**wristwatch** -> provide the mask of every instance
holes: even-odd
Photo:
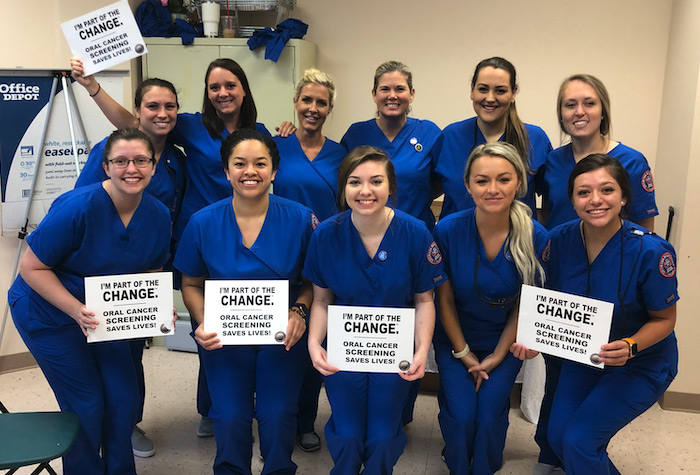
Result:
[[[626,342],[629,346],[629,358],[631,358],[635,357],[638,351],[638,347],[636,342],[633,339],[629,338],[623,338],[622,340]]]

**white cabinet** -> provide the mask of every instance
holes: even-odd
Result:
[[[286,120],[296,124],[296,116],[292,101],[295,86],[305,70],[316,65],[317,49],[315,44],[308,41],[295,39],[288,41],[277,63],[264,59],[265,46],[250,52],[246,39],[196,38],[193,45],[182,46],[180,38],[145,38],[149,54],[142,57],[142,78],[157,77],[171,81],[177,89],[181,112],[201,112],[205,88],[204,79],[207,67],[212,60],[219,58],[231,58],[240,64],[248,78],[258,112],[258,122],[264,123],[274,136],[274,127]]]

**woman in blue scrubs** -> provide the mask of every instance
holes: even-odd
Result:
[[[568,195],[579,218],[557,227],[551,233],[551,259],[549,265],[549,285],[552,289],[614,303],[610,341],[602,346],[599,355],[606,368],[601,370],[564,359],[549,420],[548,439],[557,456],[563,461],[567,474],[619,474],[606,450],[611,439],[618,431],[653,405],[663,394],[677,373],[678,352],[674,329],[676,317],[677,288],[675,254],[671,245],[663,239],[622,217],[634,198],[626,171],[618,159],[602,154],[593,154],[576,163],[567,183]]]
[[[377,117],[363,122],[353,123],[340,141],[349,151],[360,145],[371,145],[383,150],[391,159],[396,173],[398,188],[394,196],[395,208],[424,221],[429,230],[433,230],[435,219],[430,207],[437,194],[436,183],[433,174],[435,165],[432,150],[435,142],[440,133],[439,127],[432,122],[408,117],[415,94],[412,78],[412,74],[406,65],[397,61],[387,61],[379,66],[375,72],[372,93],[373,99],[377,107]]]
[[[181,151],[167,142],[168,135],[174,127],[177,120],[178,100],[174,86],[169,82],[155,77],[145,81],[138,86],[135,96],[136,117],[139,121],[139,129],[149,137],[154,148],[156,164],[155,173],[145,191],[160,200],[170,211],[171,223],[175,223],[180,211],[180,207],[185,189],[185,158]],[[89,156],[75,184],[76,188],[103,181],[108,178],[102,165],[107,137],[91,149]],[[142,360],[145,339],[132,339],[130,343],[135,367],[137,371],[141,398],[139,423],[142,419],[145,396],[145,384]],[[155,454],[155,446],[140,428],[135,427],[132,436],[132,444],[135,456],[149,457]],[[171,257],[174,256],[179,236],[172,235],[170,247]],[[175,272],[173,283],[175,288],[179,289],[179,273]],[[167,271],[172,271],[172,261],[170,258],[163,268]]]
[[[333,475],[358,474],[364,465],[364,474],[390,474],[406,443],[401,421],[402,401],[406,400],[411,382],[423,377],[435,319],[433,288],[444,281],[441,263],[442,257],[429,232],[421,221],[386,205],[397,189],[392,162],[384,152],[372,146],[360,146],[349,153],[338,172],[339,202],[346,210],[320,224],[312,237],[303,273],[314,285],[314,303],[312,307],[308,342],[309,352],[315,368],[323,375],[332,413],[325,430],[327,445],[334,462]],[[415,350],[410,368],[404,373],[375,373],[340,371],[328,363],[323,343],[326,336],[329,304],[383,307],[415,307]]]
[[[466,189],[462,178],[467,158],[473,149],[480,144],[504,141],[514,146],[522,160],[527,171],[527,194],[519,199],[529,205],[534,217],[535,209],[535,192],[539,193],[536,177],[539,169],[544,163],[548,154],[552,149],[551,143],[543,130],[536,126],[522,123],[516,109],[515,100],[518,90],[516,71],[512,63],[500,57],[493,57],[481,61],[476,67],[471,82],[470,96],[476,117],[451,124],[445,128],[435,144],[433,154],[436,160],[435,171],[441,181],[445,196],[440,218],[444,217],[458,211],[473,208],[474,204]]]
[[[55,200],[45,218],[27,238],[28,248],[20,263],[20,273],[8,293],[8,300],[17,329],[44,373],[55,394],[61,409],[76,413],[81,420],[81,429],[73,447],[63,458],[65,474],[136,474],[130,437],[137,420],[139,407],[138,383],[128,340],[87,344],[86,335],[99,324],[94,313],[84,305],[84,277],[136,273],[159,270],[167,260],[170,240],[170,218],[168,210],[160,201],[144,191],[155,171],[154,149],[146,135],[134,128],[112,132],[105,145],[103,167],[109,178],[105,181],[67,192]]]
[[[578,217],[566,189],[567,179],[577,163],[591,153],[604,153],[618,160],[629,175],[631,186],[631,201],[625,208],[628,219],[653,232],[654,218],[658,213],[655,198],[653,178],[646,158],[639,152],[610,138],[611,126],[611,106],[609,94],[603,83],[596,77],[586,74],[575,74],[563,81],[557,99],[557,113],[562,133],[571,137],[571,142],[555,150],[548,155],[543,174],[543,222],[548,230]],[[539,462],[534,475],[546,475],[562,464],[547,442],[547,429],[549,421],[549,414],[562,361],[546,354],[547,378],[535,439],[540,448]]]
[[[336,203],[337,179],[338,169],[347,152],[343,146],[325,137],[322,129],[328,115],[333,109],[336,92],[334,81],[327,74],[316,69],[308,69],[297,85],[293,100],[297,115],[299,127],[295,133],[285,138],[280,136],[274,138],[280,153],[280,165],[275,178],[273,189],[275,194],[300,203],[312,209],[317,217],[322,221],[336,214],[338,210]],[[299,411],[297,417],[297,446],[303,451],[312,452],[321,449],[321,441],[314,428],[318,407],[318,399],[323,379],[308,359],[299,400]]]
[[[264,125],[256,122],[257,111],[247,77],[238,63],[229,58],[219,58],[210,63],[205,74],[202,113],[180,113],[176,124],[168,139],[183,147],[186,155],[186,171],[188,183],[181,209],[173,234],[180,237],[192,214],[205,206],[231,196],[231,188],[221,167],[220,150],[224,138],[234,131],[243,128],[254,129],[270,136]],[[75,57],[71,59],[72,75],[88,92],[111,123],[118,127],[138,127],[138,121],[133,115],[110,97],[93,76],[84,77],[82,61]],[[211,403],[201,368],[201,354],[197,396],[197,409],[202,417],[197,432],[198,436],[213,436],[208,410]],[[289,128],[286,122],[281,125],[281,133],[287,134]]]
[[[509,399],[511,391],[522,362],[510,353],[517,327],[517,304],[521,284],[542,285],[545,275],[539,256],[546,256],[547,232],[534,220],[528,206],[517,200],[527,192],[526,168],[515,147],[504,141],[478,145],[469,156],[464,173],[466,188],[475,204],[475,208],[457,212],[439,221],[434,232],[437,243],[443,253],[448,282],[437,289],[438,321],[434,342],[440,378],[439,402],[440,406],[439,421],[445,443],[444,456],[451,474],[491,475],[501,468],[508,424]]]
[[[647,160],[641,153],[621,143],[611,139],[611,106],[609,94],[603,83],[597,78],[588,74],[578,74],[568,77],[561,85],[557,100],[557,113],[562,134],[571,138],[569,143],[553,151],[547,158],[543,176],[543,201],[546,228],[551,229],[577,217],[566,190],[566,182],[576,163],[592,153],[604,153],[618,160],[629,175],[632,188],[631,202],[626,209],[628,219],[653,232],[654,218],[658,213],[655,198],[653,177]]]
[[[264,460],[263,474],[294,474],[297,467],[291,459],[295,439],[298,396],[305,367],[305,341],[297,343],[306,330],[305,318],[312,299],[311,285],[301,279],[301,271],[310,237],[317,219],[309,209],[295,202],[268,193],[280,161],[276,145],[270,137],[250,129],[239,129],[224,139],[221,151],[221,160],[233,191],[233,198],[226,198],[193,214],[183,235],[174,264],[183,274],[183,299],[197,325],[193,335],[202,349],[202,358],[212,403],[210,411],[217,447],[213,473],[250,473],[252,450],[252,418],[256,418],[258,422],[261,453]],[[290,308],[284,345],[258,345],[222,346],[217,334],[204,332],[204,283],[206,279],[274,280],[283,279],[289,281]]]

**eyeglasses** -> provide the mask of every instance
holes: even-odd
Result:
[[[140,168],[145,168],[149,167],[153,163],[156,161],[153,158],[139,157],[135,159],[117,158],[108,160],[114,167],[119,169],[123,169],[128,167],[129,163],[134,163],[135,167]]]

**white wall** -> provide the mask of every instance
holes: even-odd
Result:
[[[686,394],[700,394],[700,380],[696,376],[700,361],[700,352],[697,348],[697,342],[700,337],[700,328],[696,316],[700,301],[697,284],[700,273],[700,260],[697,255],[698,241],[700,234],[700,200],[697,179],[700,174],[700,84],[700,2],[693,0],[679,0],[674,3],[672,22],[674,26],[671,30],[659,130],[658,151],[659,160],[656,175],[656,188],[665,191],[660,194],[659,207],[662,212],[662,222],[666,221],[668,206],[673,206],[676,213],[676,220],[670,240],[677,250],[679,289],[678,317],[676,329],[680,353],[679,375],[670,390]]]

